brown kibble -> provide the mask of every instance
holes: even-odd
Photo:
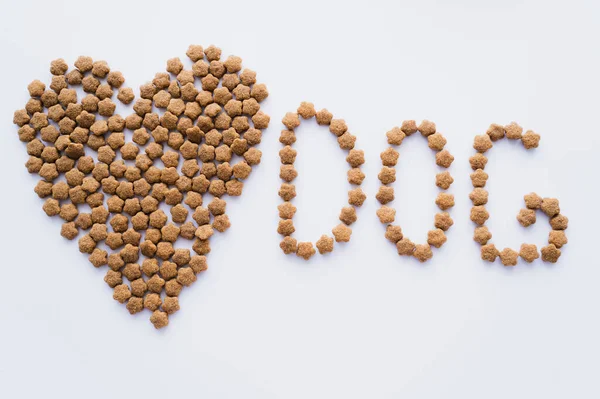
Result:
[[[503,126],[496,124],[491,124],[486,133],[492,141],[496,141],[501,139],[504,138],[505,134],[505,129]]]
[[[179,310],[180,310],[180,307],[179,302],[177,297],[166,297],[162,306],[163,310],[169,315],[174,313]]]
[[[560,215],[555,216],[550,219],[550,224],[553,230],[566,230],[568,226],[568,219],[566,216],[562,215],[558,214]]]
[[[297,156],[297,151],[292,148],[291,147],[286,145],[284,148],[279,151],[279,155],[281,160],[281,163],[286,164],[292,164],[295,162],[296,154]]]
[[[387,225],[386,230],[385,237],[390,241],[395,244],[396,244],[401,240],[403,239],[403,235],[402,230],[400,226],[391,225]]]
[[[297,240],[291,237],[287,236],[280,242],[280,247],[285,254],[288,254],[297,253],[298,245]]]
[[[289,202],[285,202],[282,204],[278,205],[279,215],[280,219],[292,219],[294,215],[297,210],[295,206],[291,203]]]
[[[428,237],[427,241],[429,245],[439,248],[447,241],[446,235],[445,235],[444,231],[438,228],[439,229],[432,230],[428,232]]]
[[[350,239],[352,232],[351,228],[350,228],[344,224],[340,224],[335,227],[332,230],[336,242],[348,242]]]
[[[297,113],[304,119],[309,119],[315,116],[317,112],[316,111],[314,107],[314,104],[310,102],[302,102],[299,107],[298,106]]]
[[[132,296],[131,292],[129,288],[126,284],[120,284],[114,287],[114,289],[113,298],[119,302],[120,303],[125,303]]]
[[[317,240],[316,246],[320,254],[323,254],[328,253],[333,251],[334,243],[334,239],[325,235],[322,235],[318,241]]]
[[[189,267],[183,267],[178,269],[176,281],[183,286],[189,286],[194,282],[198,279],[197,278],[193,270]]]
[[[394,200],[394,188],[389,186],[381,186],[378,191],[376,195],[376,199],[383,205],[388,203]]]
[[[484,153],[488,150],[492,148],[493,144],[491,139],[489,135],[485,134],[486,135],[479,135],[475,136],[474,141],[473,148],[480,153]]]
[[[385,206],[383,206],[377,210],[376,213],[381,223],[385,224],[390,223],[391,223],[395,220],[395,216],[396,212],[395,209]]]
[[[454,160],[454,158],[447,150],[443,150],[436,153],[436,163],[437,165],[445,168],[449,168]]]
[[[447,190],[455,180],[452,177],[449,172],[445,171],[444,172],[438,173],[436,176],[436,186],[442,189]]]
[[[28,86],[28,90],[31,97],[41,97],[44,92],[46,88],[46,85],[42,82],[38,80],[33,80]]]
[[[488,201],[488,192],[482,188],[475,188],[469,195],[469,197],[474,205],[485,205]]]
[[[548,244],[552,244],[558,248],[560,248],[564,245],[568,243],[568,240],[565,234],[564,230],[553,230],[549,232]]]
[[[70,240],[74,239],[78,234],[78,230],[74,222],[67,222],[62,225],[61,230],[61,235],[66,238]]]
[[[144,307],[143,302],[143,298],[139,297],[131,297],[128,301],[126,307],[130,314],[134,314],[138,313],[142,311]]]
[[[432,150],[439,151],[443,150],[445,145],[446,145],[447,141],[443,135],[439,133],[435,133],[427,137],[428,141],[428,145]]]
[[[297,246],[297,253],[296,251],[297,256],[301,257],[306,260],[310,259],[316,252],[311,242],[299,242]]]
[[[348,207],[343,207],[340,214],[339,219],[347,225],[349,225],[353,223],[357,220],[357,217],[355,208],[351,206],[346,206]],[[295,206],[294,208],[294,213],[295,211]],[[280,211],[280,216],[281,214],[281,209]]]
[[[412,135],[413,134],[418,131],[418,128],[416,124],[416,121],[412,120],[404,120],[402,124],[400,129],[408,136]]]
[[[152,315],[151,314],[150,320],[156,329],[159,329],[167,326],[169,322],[168,321],[168,317],[167,313],[159,310],[155,310]]]
[[[289,236],[295,232],[295,227],[294,229],[293,221],[290,219],[281,219],[279,222],[277,232],[281,235],[285,236]]]
[[[413,253],[413,256],[417,259],[422,263],[432,258],[433,254],[431,250],[431,248],[429,244],[417,244]]]
[[[517,263],[518,258],[519,254],[516,251],[509,248],[504,248],[499,254],[501,261],[504,266],[515,266]]]
[[[492,238],[492,234],[491,233],[486,226],[481,226],[476,228],[474,234],[473,239],[481,245],[485,245]]]
[[[471,208],[470,219],[478,225],[482,226],[489,217],[489,214],[487,210],[486,210],[484,206],[475,206]]]
[[[531,193],[524,196],[524,200],[527,208],[535,210],[536,209],[540,209],[542,204],[542,197],[541,197],[535,193]]]
[[[499,255],[499,251],[496,248],[494,244],[486,244],[481,247],[481,259],[490,262],[494,262]]]
[[[475,187],[485,187],[488,178],[488,174],[484,171],[481,169],[477,169],[475,172],[471,173],[470,177],[473,185]]]
[[[400,145],[406,136],[405,132],[403,132],[400,127],[395,127],[386,133],[386,135],[388,144],[393,145]]]
[[[529,263],[533,262],[534,260],[539,258],[539,254],[537,248],[537,246],[533,244],[522,244],[520,248],[519,256],[524,260]]]
[[[349,183],[355,185],[361,185],[365,177],[365,174],[358,168],[353,168],[349,170],[347,174],[347,178]]]
[[[539,144],[540,139],[540,135],[533,132],[534,131],[528,130],[521,138],[522,142],[525,148],[528,149],[537,148]]]
[[[121,273],[118,271],[110,270],[110,268],[104,278],[104,281],[112,288],[116,287],[118,285],[122,284],[123,282]]]
[[[436,228],[439,228],[446,232],[454,223],[453,220],[447,212],[443,212],[441,213],[437,213],[434,218],[435,219],[434,224]]]
[[[478,153],[469,158],[469,160],[470,164],[473,170],[484,169],[488,161],[487,157],[480,153]]]
[[[440,193],[439,193],[437,197],[435,202],[438,207],[442,210],[445,210],[450,208],[454,206],[455,205],[454,196],[453,194],[449,194],[444,192]]]
[[[316,113],[316,119],[318,124],[321,125],[328,125],[331,123],[333,116],[327,109],[322,109]]]
[[[523,227],[527,227],[535,223],[536,221],[536,214],[535,210],[531,209],[520,209],[518,216],[517,214],[517,219],[519,222]]]
[[[366,194],[363,192],[361,188],[355,188],[357,189],[350,190],[348,193],[348,203],[351,205],[358,206],[362,206],[362,205],[366,199]]]
[[[559,214],[560,212],[559,202],[558,199],[554,198],[544,198],[542,201],[541,205],[541,209],[547,216],[551,218]]]
[[[388,166],[391,167],[395,166],[397,162],[399,157],[399,153],[394,149],[390,147],[384,151],[380,154],[380,157],[384,166]]]
[[[348,156],[346,157],[346,161],[348,162],[351,167],[356,168],[364,164],[365,163],[364,152],[365,151],[361,150],[352,149],[351,151],[350,149]]]
[[[510,124],[505,126],[506,137],[509,139],[514,140],[521,139],[523,130],[521,126],[520,126],[515,122],[511,122]],[[536,251],[537,253],[537,249],[536,247]]]
[[[543,261],[552,263],[556,263],[559,258],[561,255],[561,251],[553,244],[549,244],[549,245],[542,248],[541,251],[541,256]]]
[[[396,245],[397,249],[399,255],[405,255],[409,256],[413,255],[414,252],[416,248],[415,244],[407,238],[403,238],[398,241]]]
[[[300,125],[300,121],[297,113],[287,112],[289,113],[286,113],[282,120],[282,122],[286,127],[289,130],[294,131],[292,130]]]
[[[280,170],[280,178],[283,180],[287,182],[291,182],[292,181],[296,178],[298,174],[293,165],[281,165]]]
[[[436,124],[427,120],[423,120],[419,126],[418,127],[418,131],[425,137],[426,137],[435,133],[436,133]]]

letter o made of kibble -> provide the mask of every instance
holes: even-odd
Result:
[[[355,149],[356,136],[348,132],[348,127],[343,119],[334,119],[332,114],[325,109],[316,112],[313,104],[308,102],[302,102],[296,112],[289,112],[283,117],[282,122],[285,128],[281,131],[280,140],[283,146],[279,153],[281,162],[280,177],[283,181],[278,194],[284,202],[278,206],[280,220],[278,227],[278,233],[284,237],[279,246],[285,254],[294,254],[306,260],[310,259],[317,251],[321,254],[332,252],[335,242],[349,242],[352,232],[349,226],[357,220],[356,207],[360,207],[367,197],[360,188],[365,176],[360,168],[364,161],[364,151]],[[300,124],[302,119],[316,118],[318,125],[327,126],[336,139],[341,149],[347,152],[346,160],[350,166],[348,173],[348,181],[353,187],[348,194],[348,206],[342,208],[339,218],[341,222],[331,230],[333,236],[323,235],[317,240],[315,245],[311,242],[298,242],[292,236],[295,231],[292,220],[297,208],[291,203],[296,196],[296,188],[293,182],[298,174],[293,166],[298,152],[292,148],[297,138],[294,131]]]
[[[436,131],[436,125],[432,122],[424,120],[418,127],[414,120],[407,120],[402,123],[401,127],[395,127],[386,133],[387,141],[390,147],[381,153],[382,168],[378,176],[381,185],[376,197],[381,206],[377,211],[377,215],[381,223],[386,226],[385,237],[395,245],[399,255],[408,256],[413,256],[421,262],[425,262],[433,257],[432,247],[440,248],[446,241],[446,232],[454,223],[447,210],[454,206],[454,196],[446,192],[453,182],[453,178],[448,171],[442,171],[436,175],[436,185],[442,190],[435,201],[441,211],[435,215],[434,228],[428,232],[428,238],[426,244],[416,244],[403,235],[401,227],[394,223],[396,214],[396,210],[388,205],[394,200],[394,190],[392,186],[396,179],[396,165],[400,154],[394,149],[400,146],[405,138],[418,132],[428,141],[428,145],[435,153],[435,162],[441,168],[445,169],[449,168],[455,158],[444,148],[447,142],[444,136]]]

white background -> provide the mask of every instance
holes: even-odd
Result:
[[[207,398],[599,398],[598,380],[600,349],[598,231],[598,121],[600,9],[597,1],[406,1],[198,2],[53,1],[23,2],[3,0],[0,21],[2,94],[0,98],[1,198],[0,260],[3,291],[0,315],[0,398],[202,397]],[[111,290],[103,281],[104,269],[97,271],[77,249],[77,244],[60,237],[60,221],[46,217],[33,190],[36,180],[22,167],[28,157],[12,123],[12,113],[27,101],[26,85],[35,78],[50,82],[49,61],[62,56],[71,64],[81,54],[108,61],[136,88],[164,69],[167,58],[185,55],[188,44],[219,45],[225,55],[239,55],[271,92],[263,108],[273,119],[260,147],[264,155],[239,200],[227,201],[233,228],[213,239],[208,271],[181,295],[181,311],[171,317],[169,327],[156,332],[148,320],[148,310],[133,317],[113,299]],[[355,225],[351,242],[308,262],[280,253],[277,222],[280,119],[306,99],[346,120],[367,156],[365,189],[369,197]],[[435,120],[456,160],[451,169],[456,205],[447,244],[426,265],[397,255],[375,215],[380,152],[386,148],[385,132],[405,119]],[[515,218],[528,191],[560,198],[562,212],[569,217],[568,243],[558,264],[535,263],[508,268],[479,260],[479,248],[471,239],[469,164],[473,136],[484,132],[490,124],[514,121],[541,134],[540,148],[527,152],[517,143],[501,142],[489,153],[490,228],[497,246],[517,248],[523,241],[545,246],[549,227],[545,215],[530,229],[521,228]],[[346,199],[345,157],[327,130],[308,123],[299,128],[296,238],[313,241],[331,230]],[[414,135],[401,146],[395,207],[406,236],[423,243],[433,224],[436,167],[425,140]]]

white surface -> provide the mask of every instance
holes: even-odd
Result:
[[[0,314],[0,398],[202,397],[215,398],[592,398],[599,398],[598,371],[600,324],[598,316],[600,266],[593,247],[597,247],[598,117],[599,102],[598,1],[462,1],[451,2],[296,2],[210,2],[144,3],[60,1],[31,3],[2,1],[0,42],[3,95],[0,99],[2,190],[2,257],[3,305]],[[208,272],[181,296],[181,309],[164,331],[153,330],[147,311],[134,317],[112,299],[110,289],[76,246],[60,237],[60,221],[46,217],[33,190],[35,182],[22,165],[28,157],[12,123],[12,113],[27,101],[26,85],[35,77],[49,82],[48,62],[61,56],[71,63],[82,53],[108,61],[112,68],[121,70],[133,88],[152,78],[172,56],[184,57],[188,44],[219,44],[225,55],[236,54],[267,84],[271,95],[263,107],[273,118],[260,146],[264,159],[247,183],[243,197],[227,206],[233,228],[213,240]],[[345,119],[367,156],[365,189],[370,197],[359,213],[351,242],[307,263],[280,253],[276,231],[280,119],[305,99]],[[425,265],[398,256],[375,216],[380,152],[386,147],[385,132],[405,119],[435,120],[456,160],[451,170],[456,201],[448,243]],[[563,213],[569,217],[568,244],[556,266],[539,262],[509,269],[480,262],[469,216],[469,159],[473,135],[483,133],[489,124],[514,121],[543,135],[539,149],[529,152],[504,141],[492,150],[489,167],[490,223],[496,245],[516,247],[523,241],[544,245],[549,227],[545,216],[528,232],[514,220],[526,192],[559,197]],[[307,124],[299,131],[297,238],[314,240],[332,229],[347,192],[344,156],[329,133]],[[405,234],[422,243],[434,220],[434,157],[422,138],[412,137],[402,145],[395,206]]]

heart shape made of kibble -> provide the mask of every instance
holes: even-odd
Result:
[[[96,267],[109,266],[104,281],[114,289],[113,298],[126,306],[131,315],[147,309],[152,312],[150,320],[157,329],[168,325],[168,316],[180,309],[178,297],[182,289],[194,284],[198,274],[207,269],[206,255],[210,252],[210,239],[214,231],[225,232],[230,226],[224,195],[241,196],[244,181],[261,159],[261,152],[254,147],[261,142],[262,130],[268,127],[270,117],[260,111],[260,103],[269,95],[265,85],[256,83],[256,72],[242,68],[242,59],[233,55],[221,62],[221,50],[214,46],[190,45],[186,53],[192,67],[187,69],[179,57],[167,61],[166,72],[157,73],[152,81],[141,86],[137,100],[132,89],[124,86],[125,80],[120,72],[112,70],[105,61],[94,61],[89,57],[78,57],[72,70],[63,59],[52,60],[50,68],[52,79],[49,86],[36,79],[28,85],[30,97],[24,108],[15,112],[13,121],[18,127],[19,139],[25,143],[29,158],[26,165],[28,171],[41,177],[35,188],[37,195],[44,200],[43,209],[48,216],[57,216],[64,220],[60,234],[70,240],[78,238],[80,252],[89,254],[89,261]],[[115,90],[118,101],[134,109],[125,119],[116,113]],[[193,241],[191,249],[176,246],[177,239]],[[91,212],[80,212],[78,208],[86,203]],[[214,197],[205,205],[206,194]]]

